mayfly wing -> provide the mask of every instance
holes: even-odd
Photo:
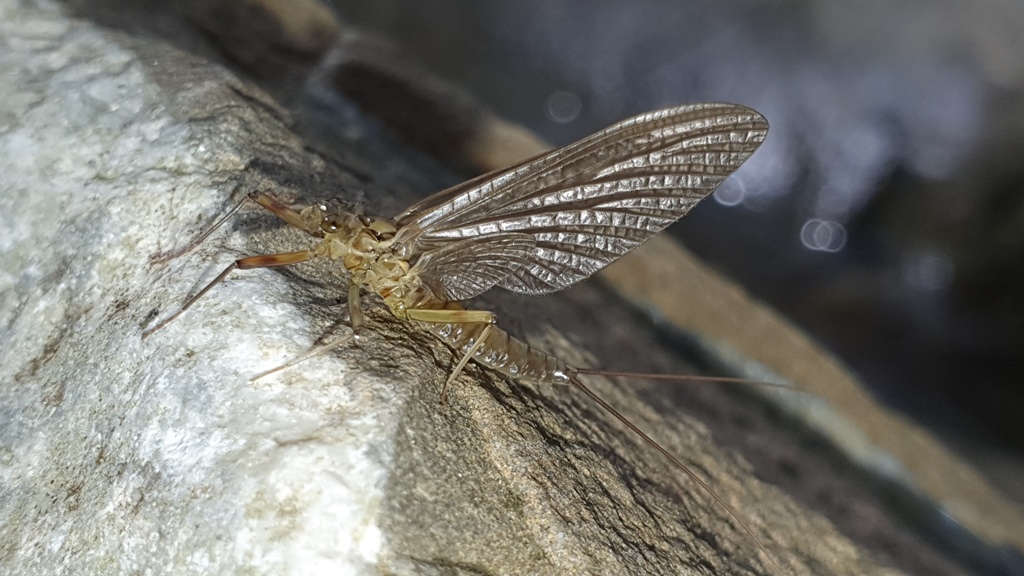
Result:
[[[527,234],[496,234],[450,242],[423,254],[418,258],[414,271],[422,283],[430,289],[433,294],[449,301],[465,300],[484,291],[500,282],[521,267],[528,265],[535,250],[535,239]]]
[[[704,103],[659,110],[628,119],[579,141],[511,167],[463,183],[417,203],[396,218],[399,231],[394,242],[409,256],[427,254],[450,243],[485,239],[494,248],[488,256],[501,257],[502,252],[494,240],[504,235],[533,238],[532,254],[503,277],[474,278],[472,290],[448,290],[464,300],[496,285],[521,293],[538,294],[559,290],[586,278],[640,244],[687,213],[745,161],[764,140],[769,126],[764,118],[754,110],[734,104]],[[420,271],[435,278],[455,278],[465,261],[435,257]]]

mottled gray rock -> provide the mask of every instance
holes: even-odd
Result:
[[[437,390],[453,360],[445,348],[372,307],[362,342],[252,384],[248,377],[309,347],[324,333],[342,334],[339,277],[328,267],[308,264],[290,272],[257,271],[235,274],[181,318],[143,342],[141,329],[180,304],[188,293],[239,255],[298,249],[305,240],[256,212],[240,218],[236,233],[221,232],[193,254],[150,267],[149,255],[183,245],[245,191],[260,188],[283,195],[359,197],[358,182],[340,166],[307,152],[274,102],[220,69],[168,48],[7,0],[0,2],[0,225],[3,254],[0,269],[0,563],[6,573],[497,574],[768,574],[754,542],[712,499],[585,400],[567,391],[514,385],[473,367],[458,381],[449,406],[438,406]],[[753,478],[747,465],[717,448],[702,425],[684,417],[665,418],[636,400],[635,394],[595,380],[594,388],[696,470],[734,507],[789,574],[884,574],[824,521]],[[552,335],[549,350],[571,356],[571,348]]]
[[[329,566],[374,566],[381,536],[376,521],[390,456],[387,444],[373,442],[395,430],[399,405],[386,381],[346,372],[344,360],[328,357],[304,367],[304,371],[252,386],[247,377],[309,343],[317,335],[291,302],[281,275],[267,274],[240,277],[224,285],[194,313],[143,343],[139,329],[156,313],[178,304],[205,268],[222,266],[232,257],[213,247],[163,266],[149,267],[148,255],[180,245],[207,218],[219,212],[255,157],[285,162],[301,153],[301,144],[285,130],[272,108],[227,74],[162,47],[149,47],[95,27],[4,3],[2,25],[3,110],[0,143],[3,257],[0,278],[3,320],[0,515],[0,563],[8,574],[225,573],[242,571],[312,573]]]

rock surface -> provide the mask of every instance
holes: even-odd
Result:
[[[246,168],[256,159],[314,173],[323,169],[284,128],[278,108],[224,72],[163,46],[141,43],[78,21],[4,2],[2,8],[3,125],[0,140],[3,264],[0,280],[3,315],[0,438],[0,564],[6,574],[233,573],[310,573],[341,567],[364,572],[376,564],[381,542],[377,519],[390,459],[385,438],[398,422],[400,404],[388,381],[345,371],[345,361],[332,358],[306,366],[306,372],[251,386],[247,376],[310,341],[312,328],[297,310],[280,275],[255,275],[227,283],[194,314],[143,343],[139,331],[154,315],[176,305],[206,266],[222,266],[230,255],[212,246],[164,266],[149,267],[148,255],[182,244],[208,217],[222,211],[231,191],[254,172]]]

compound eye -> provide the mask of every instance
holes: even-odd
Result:
[[[326,215],[323,219],[320,225],[322,230],[327,233],[335,233],[342,225],[342,219],[336,215]]]

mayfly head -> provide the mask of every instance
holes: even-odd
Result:
[[[333,259],[341,259],[348,270],[367,268],[390,248],[398,228],[389,218],[369,217],[343,208],[321,204],[306,208],[301,214],[309,232],[323,239],[321,251]]]
[[[343,241],[347,241],[356,236],[365,226],[361,218],[353,213],[327,210],[325,206],[312,207],[313,213],[311,218],[319,220],[317,224],[322,235],[327,238],[335,237]]]

